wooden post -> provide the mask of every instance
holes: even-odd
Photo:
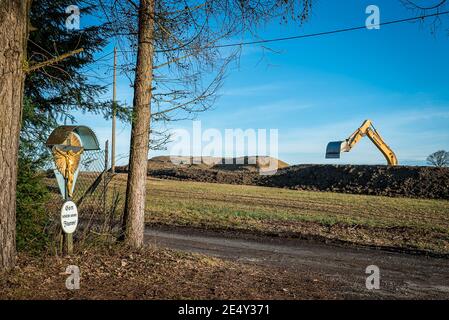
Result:
[[[115,46],[114,48],[114,59],[113,80],[113,96],[112,117],[112,137],[111,144],[112,142],[111,149],[111,172],[115,174],[115,162],[116,140],[116,89],[116,75],[117,55],[117,51]]]
[[[66,240],[67,250],[67,254],[69,255],[73,254],[73,234],[66,234]]]
[[[108,162],[109,154],[109,142],[107,139],[105,142],[105,150],[104,167],[104,171],[108,171],[109,161]]]
[[[109,142],[110,141],[106,140],[105,145],[105,150],[104,167],[103,186],[103,213],[106,214],[107,210],[106,208],[107,204],[107,200],[106,202],[107,196],[107,174],[108,170],[109,146]]]
[[[62,230],[63,236],[63,240],[64,246],[66,249],[66,254],[69,255],[73,254],[73,234],[68,234],[63,231]],[[67,179],[64,179],[65,183],[65,194],[64,198],[66,202],[67,201],[71,200],[69,196],[69,192],[68,188]]]

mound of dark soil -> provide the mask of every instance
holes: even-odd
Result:
[[[148,169],[148,175],[156,178],[203,182],[244,185],[254,185],[256,180],[259,175],[255,172],[245,171],[231,171],[215,169],[205,169],[195,168],[190,168],[153,169]]]
[[[419,198],[442,199],[449,199],[449,168],[401,166],[393,167],[374,165],[297,165],[279,169],[276,174],[267,176],[259,175],[257,171],[245,170],[226,170],[217,165],[210,168],[204,168],[192,166],[184,166],[164,168],[148,168],[148,175],[157,178],[215,183],[238,184],[285,188],[301,190],[321,191],[388,196],[399,196]],[[117,168],[117,172],[127,172],[126,167]]]
[[[298,165],[279,170],[275,175],[269,176],[262,176],[256,179],[255,184],[265,186],[307,190],[327,191],[360,194],[392,196],[401,196],[422,198],[449,199],[449,168],[399,166],[395,167],[381,166],[353,165]]]

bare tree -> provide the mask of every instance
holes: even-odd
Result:
[[[209,109],[216,100],[218,90],[223,82],[227,66],[239,56],[240,47],[228,46],[230,40],[238,42],[244,37],[257,37],[257,28],[262,24],[274,18],[280,18],[285,21],[291,18],[303,22],[308,15],[311,5],[311,0],[268,0],[264,1],[252,0],[139,0],[101,0],[103,11],[115,32],[121,53],[126,55],[127,62],[120,67],[129,77],[135,90],[132,117],[132,132],[130,154],[129,175],[123,225],[125,242],[135,247],[140,247],[143,243],[144,212],[146,191],[146,175],[148,154],[149,132],[153,135],[161,132],[156,129],[155,124],[163,125],[169,121],[194,118],[197,113]]]
[[[447,0],[442,0],[428,1],[427,5],[423,1],[413,0],[400,0],[405,7],[406,8],[413,11],[422,16],[428,14],[436,14],[435,16],[426,19],[422,19],[421,23],[428,26],[432,34],[435,34],[439,28],[443,25],[443,23],[439,14],[440,12],[448,10],[449,4]]]
[[[21,0],[0,0],[0,187],[0,269],[8,269],[14,267],[16,254],[15,250],[16,224],[15,216],[16,212],[16,192],[18,149],[25,77],[24,66],[26,48],[28,12],[30,2]]]
[[[427,158],[427,162],[431,165],[438,167],[445,167],[449,166],[449,152],[442,150],[435,152],[428,156]]]
[[[440,9],[446,4],[447,0],[437,0],[434,2],[427,5],[420,4],[419,2],[412,0],[401,0],[401,1],[406,7],[414,9],[423,10],[438,10]]]
[[[144,215],[146,192],[146,181],[150,125],[149,127],[151,112],[149,108],[152,94],[151,88],[153,79],[153,63],[154,45],[153,41],[154,25],[154,0],[141,0],[138,10],[138,37],[136,69],[135,76],[132,127],[131,136],[129,170],[127,184],[124,218],[125,236],[126,242],[133,247],[139,247],[143,245],[144,223]]]

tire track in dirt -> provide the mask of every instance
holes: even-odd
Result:
[[[267,237],[260,237],[246,238],[236,233],[228,232],[202,231],[190,228],[157,227],[147,227],[145,233],[147,242],[163,247],[212,256],[262,266],[269,269],[280,268],[295,278],[295,271],[300,270],[320,274],[323,281],[334,281],[339,284],[341,291],[337,294],[343,298],[432,298],[449,299],[449,259],[393,252],[357,247],[349,247],[325,244],[295,239],[275,239]],[[380,268],[381,282],[380,290],[367,290],[365,286],[366,277],[365,270],[368,265],[375,265]]]

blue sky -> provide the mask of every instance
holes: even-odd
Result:
[[[362,141],[350,153],[346,153],[338,160],[323,159],[327,142],[346,138],[366,119],[371,119],[378,130],[396,153],[401,164],[423,165],[428,154],[441,149],[449,150],[449,45],[448,24],[443,24],[437,34],[433,35],[428,27],[419,23],[405,23],[397,25],[382,26],[380,30],[363,30],[312,38],[272,43],[268,46],[276,52],[265,50],[259,46],[244,47],[240,62],[230,68],[219,98],[213,109],[198,115],[197,119],[201,120],[203,129],[214,128],[223,131],[228,128],[255,129],[279,129],[279,158],[291,164],[306,163],[331,163],[382,164],[386,161],[368,139]],[[315,0],[311,18],[303,26],[293,23],[284,26],[275,21],[260,29],[260,38],[272,38],[319,32],[353,26],[363,25],[367,16],[364,9],[371,4],[379,6],[381,13],[381,22],[414,16],[418,13],[405,9],[398,0],[357,1]],[[98,135],[102,143],[110,137],[110,123],[98,116],[74,113],[78,123],[90,126]],[[130,131],[130,124],[119,123],[117,141],[118,163],[127,163]],[[131,104],[133,92],[126,77],[119,77],[118,90],[118,99]],[[170,128],[192,128],[191,121],[175,122]],[[151,152],[150,156],[168,154],[168,151]],[[449,22],[449,15],[441,18]]]

